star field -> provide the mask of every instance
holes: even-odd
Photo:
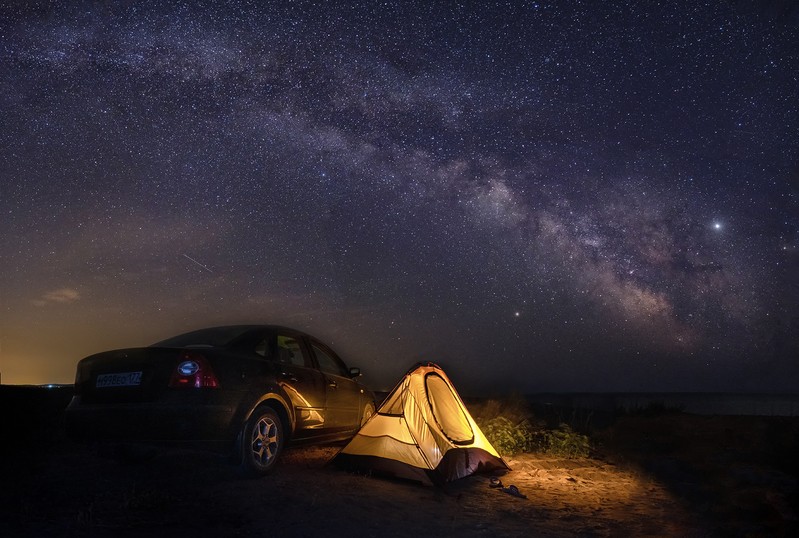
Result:
[[[794,390],[799,380],[799,262],[799,11],[782,2],[715,2],[651,6],[635,2],[343,3],[233,1],[221,3],[42,3],[2,8],[0,25],[0,370],[3,383],[72,382],[76,360],[103,349],[149,344],[179,332],[213,324],[260,322],[291,325],[321,337],[366,373],[367,383],[386,389],[416,360],[439,361],[466,392],[586,390]]]

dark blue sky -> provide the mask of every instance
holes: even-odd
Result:
[[[462,390],[473,392],[589,390],[794,390],[799,380],[799,262],[799,10],[784,2],[643,3],[612,2],[390,3],[367,5],[304,2],[148,3],[53,2],[4,7],[0,19],[0,367],[3,383],[71,382],[78,358],[104,349],[148,344],[181,331],[216,324],[267,322],[303,328],[330,343],[377,388],[387,388],[416,360],[439,361]]]

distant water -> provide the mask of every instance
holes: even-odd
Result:
[[[533,394],[528,396],[528,400],[538,408],[549,406],[561,409],[586,410],[608,413],[644,411],[651,409],[665,409],[700,415],[786,416],[799,416],[799,394],[705,393],[569,393],[567,394]]]

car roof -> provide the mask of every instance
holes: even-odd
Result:
[[[161,340],[150,346],[157,346],[172,347],[166,343],[197,333],[220,331],[238,332],[239,334],[226,343],[224,347],[239,341],[250,333],[258,331],[279,332],[285,333],[289,335],[305,337],[315,340],[317,339],[299,330],[279,325],[267,324],[232,324],[230,325],[208,326],[188,331],[182,332]]]

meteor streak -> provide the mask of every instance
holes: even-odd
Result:
[[[206,266],[184,253],[184,254],[181,255],[183,256],[206,271],[213,274],[213,271],[211,270]]]

